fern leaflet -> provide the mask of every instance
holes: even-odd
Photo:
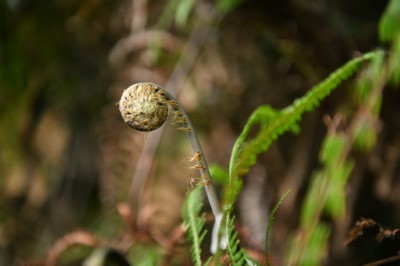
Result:
[[[201,243],[205,236],[207,231],[202,229],[204,225],[205,221],[204,213],[201,217],[199,214],[201,209],[203,205],[201,187],[195,187],[189,194],[184,203],[183,210],[183,218],[185,223],[188,227],[187,232],[188,237],[191,242],[191,254],[194,265],[198,266],[202,266],[201,253]]]
[[[230,218],[228,214],[226,221],[226,226],[225,224],[226,235],[228,238],[228,246],[227,248],[228,254],[230,261],[230,265],[234,266],[238,266],[247,265],[256,266],[257,264],[254,260],[249,257],[244,250],[240,247],[239,243],[238,234],[236,230],[235,232],[234,225],[234,218]]]
[[[277,203],[269,216],[267,228],[266,233],[266,261],[267,265],[270,265],[269,258],[269,253],[268,246],[270,234],[275,217],[275,215],[278,209],[288,195],[291,191],[290,188],[286,193],[282,195]]]

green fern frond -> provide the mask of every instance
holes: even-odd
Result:
[[[269,106],[265,105],[259,107],[252,113],[244,127],[242,132],[236,141],[233,147],[232,153],[230,158],[229,169],[229,186],[227,190],[228,192],[228,204],[229,202],[233,203],[237,195],[240,191],[241,187],[241,180],[238,178],[232,178],[246,174],[246,171],[240,172],[241,167],[238,167],[239,156],[240,156],[242,146],[246,139],[253,125],[261,123],[262,127],[272,122],[278,115],[279,111]],[[232,207],[228,205],[228,208]]]
[[[203,229],[204,224],[205,220],[204,214],[200,216],[200,211],[203,205],[201,187],[195,187],[189,194],[184,203],[183,210],[183,218],[185,223],[188,227],[187,232],[188,238],[191,242],[191,252],[192,258],[194,265],[198,266],[202,266],[201,253],[201,244],[205,236],[207,231]]]
[[[250,257],[246,254],[246,262],[248,266],[260,266],[261,264],[257,262],[257,261]]]
[[[247,174],[250,168],[255,164],[258,154],[266,151],[274,140],[279,136],[287,131],[296,129],[299,121],[304,113],[312,110],[319,105],[320,101],[324,99],[334,89],[356,72],[365,63],[378,55],[382,55],[382,51],[373,51],[365,54],[357,58],[351,60],[343,66],[334,72],[330,74],[327,78],[307,92],[303,97],[296,100],[289,106],[279,112],[267,106],[263,106],[255,110],[246,124],[243,131],[236,142],[233,149],[229,169],[230,178],[229,183],[229,194],[227,197],[227,207],[231,208],[236,199],[241,188],[241,181],[239,177]],[[260,129],[256,136],[250,140],[246,141],[249,132],[254,124],[260,124]]]
[[[275,215],[278,209],[288,195],[291,191],[291,189],[289,189],[286,193],[282,195],[277,203],[269,216],[267,228],[266,233],[266,259],[267,265],[270,265],[269,258],[269,253],[268,246],[270,234],[275,217]]]
[[[254,266],[258,265],[253,259],[249,257],[246,253],[240,246],[238,235],[237,231],[234,228],[234,218],[230,218],[228,214],[226,221],[226,226],[225,224],[226,235],[228,239],[228,246],[227,248],[228,254],[230,261],[230,265],[235,266],[250,265]]]
[[[234,226],[234,218],[229,218],[231,217],[227,216],[227,220],[225,230],[226,228],[226,234],[228,238],[228,245],[227,249],[231,264],[234,266],[238,265],[246,265],[245,260],[245,255],[246,257],[244,250],[240,248],[239,243],[238,236],[237,238],[238,233],[235,231]]]
[[[241,134],[236,141],[233,148],[231,158],[230,157],[229,174],[230,176],[234,175],[235,170],[238,170],[237,166],[237,162],[239,158],[240,151],[242,143],[245,141],[252,127],[256,124],[260,124],[265,125],[269,123],[279,115],[279,111],[267,105],[259,107],[252,113],[244,127]]]

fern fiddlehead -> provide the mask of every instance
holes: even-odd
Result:
[[[119,108],[124,122],[133,128],[140,131],[153,131],[163,125],[166,120],[168,113],[168,107],[165,95],[162,90],[160,90],[158,86],[144,83],[139,83],[131,86],[123,92],[122,96],[119,103]]]
[[[222,218],[222,213],[220,209],[218,200],[212,184],[212,181],[207,162],[191,122],[187,114],[174,97],[160,86],[153,83],[136,83],[125,90],[122,95],[119,104],[119,109],[124,122],[133,128],[140,131],[150,132],[162,126],[167,119],[168,115],[172,116],[172,122],[178,129],[187,133],[190,140],[193,151],[196,156],[197,163],[195,168],[199,170],[209,203],[216,220],[213,235],[212,252],[217,249],[219,225]]]

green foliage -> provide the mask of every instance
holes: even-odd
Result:
[[[385,74],[384,53],[378,53],[372,60],[368,67],[361,73],[355,90],[357,110],[352,115],[347,127],[340,126],[341,121],[345,119],[341,114],[328,122],[328,133],[323,143],[320,154],[320,158],[323,168],[314,175],[301,211],[300,229],[294,239],[294,243],[288,255],[290,264],[299,265],[320,265],[325,251],[329,234],[328,228],[320,221],[323,213],[327,215],[326,218],[331,218],[334,222],[344,218],[346,207],[346,199],[345,190],[348,179],[355,165],[350,153],[353,147],[365,152],[370,150],[375,144],[378,129],[377,124],[382,98],[382,92],[385,82]]]
[[[388,71],[390,74],[390,81],[397,87],[400,83],[400,59],[399,61],[400,53],[400,1],[396,0],[391,0],[386,9],[384,14],[381,19],[379,25],[379,37],[382,42],[391,42],[392,45],[391,50],[391,55],[389,58],[389,67]]]
[[[137,244],[132,246],[131,246],[126,253],[127,253],[127,258],[129,262],[133,265],[144,266],[148,266],[159,265],[162,259],[162,257],[160,254],[160,247],[156,245],[152,244],[148,244],[140,245],[142,244]]]
[[[320,202],[325,202],[326,190],[327,185],[327,180],[323,177],[321,173],[317,173],[314,177],[310,185],[310,187],[306,197],[302,205],[301,217],[300,221],[302,225],[312,225],[318,215],[322,210],[323,206],[321,206]]]
[[[359,115],[354,122],[354,126],[352,144],[357,150],[364,151],[370,151],[376,143],[378,130],[377,131],[380,109],[381,111],[382,93],[383,88],[387,80],[387,68],[390,67],[390,62],[386,64],[383,56],[375,58],[364,72],[360,76],[355,92],[359,105],[364,107],[363,108],[364,115]]]
[[[311,225],[316,224],[323,210],[334,219],[338,219],[343,217],[345,209],[345,186],[352,170],[354,166],[353,160],[346,160],[347,149],[348,145],[346,138],[342,135],[334,135],[326,137],[321,152],[322,162],[325,168],[315,174],[308,193],[304,202],[301,214],[301,225],[308,230]]]
[[[236,266],[247,265],[258,265],[250,258],[249,258],[245,251],[240,247],[240,242],[238,238],[238,234],[234,227],[234,220],[233,216],[232,219],[229,215],[226,217],[225,232],[228,239],[228,245],[227,249],[230,261],[230,265]]]
[[[214,182],[221,185],[225,191],[224,223],[222,227],[228,240],[228,254],[232,265],[256,265],[241,247],[231,212],[242,187],[241,177],[247,174],[261,153],[265,152],[278,137],[288,131],[295,133],[299,131],[298,123],[305,112],[314,110],[325,97],[362,67],[367,62],[372,61],[369,68],[364,72],[355,88],[357,110],[362,115],[355,114],[350,124],[350,129],[343,132],[334,127],[329,129],[320,152],[321,169],[313,175],[306,197],[302,204],[299,233],[293,239],[287,265],[320,265],[328,249],[330,226],[321,222],[322,214],[333,223],[343,217],[345,209],[345,187],[354,165],[350,150],[369,152],[376,144],[379,131],[379,114],[382,102],[382,88],[389,79],[396,85],[400,85],[400,0],[391,0],[379,25],[379,38],[391,46],[386,61],[383,52],[372,52],[351,60],[286,108],[278,110],[266,105],[258,107],[250,116],[233,148],[228,171],[216,166],[210,168]],[[57,5],[41,4],[36,10],[34,5],[14,7],[15,17],[8,14],[12,19],[2,27],[5,42],[0,44],[0,140],[2,144],[2,158],[4,162],[0,162],[0,170],[6,178],[0,183],[5,188],[9,168],[15,164],[22,165],[21,170],[34,169],[34,161],[45,161],[34,148],[35,140],[27,135],[35,136],[35,121],[40,119],[44,108],[41,104],[66,106],[73,102],[81,103],[60,110],[64,113],[73,116],[83,111],[78,107],[96,105],[104,91],[93,95],[96,90],[82,90],[81,84],[86,88],[99,88],[95,83],[87,82],[93,78],[88,74],[101,62],[99,55],[105,55],[109,48],[109,42],[97,53],[91,53],[98,39],[111,40],[105,35],[109,28],[100,26],[109,24],[98,4],[83,1],[83,5],[63,5],[66,11],[56,10]],[[191,243],[191,255],[194,265],[208,265],[214,257],[202,262],[202,245],[206,232],[204,228],[205,216],[201,212],[203,202],[200,184],[187,195],[182,211],[183,220],[187,226],[187,236]],[[159,20],[162,27],[175,21],[175,26],[190,31],[189,24],[195,21],[190,18],[199,2],[192,0],[167,0],[167,7]],[[142,248],[134,242],[135,246],[128,254],[135,265],[156,265],[160,263],[163,252],[157,242]],[[163,41],[161,37],[152,39],[148,51],[153,62],[145,67],[156,68],[154,62],[161,63],[165,54],[162,48]],[[41,205],[24,199],[36,198],[35,190],[46,190],[47,186],[42,189],[41,182],[34,190],[12,196],[12,201],[23,199],[22,206],[34,206],[38,211],[32,209],[33,217],[42,212]],[[216,0],[214,5],[218,15],[225,15],[241,4],[242,0]],[[270,215],[265,237],[268,242],[277,210],[287,196],[289,190],[279,200]],[[118,228],[109,224],[101,229],[110,231],[108,236],[115,236]],[[149,13],[150,20],[158,15],[151,12],[159,7],[153,3]],[[147,58],[135,51],[126,58]],[[73,168],[70,172],[76,172],[74,161],[64,160]],[[37,168],[51,168],[53,174],[56,167],[43,164]],[[34,171],[22,177],[37,179]],[[87,254],[90,250],[85,247],[78,255]],[[92,14],[102,14],[102,20],[95,19]],[[72,71],[78,66],[84,66],[77,72]],[[17,215],[13,220],[26,220]],[[47,23],[47,14],[54,23]],[[97,253],[105,260],[106,253]],[[178,33],[179,38],[184,39],[182,31]],[[169,72],[162,70],[161,75],[166,76]],[[48,66],[38,70],[38,65]],[[269,253],[267,248],[266,255],[268,264]],[[79,71],[83,76],[74,77]],[[211,19],[219,18],[212,13]],[[175,33],[177,29],[173,28],[170,33]],[[76,39],[75,43],[65,42]],[[88,47],[79,51],[80,46]],[[85,64],[88,60],[96,63]],[[215,255],[213,263],[218,263]],[[15,246],[6,249],[13,251]],[[92,31],[89,25],[95,25]],[[81,139],[78,134],[74,139]],[[136,229],[136,224],[129,229]],[[27,155],[33,153],[32,158]]]
[[[240,4],[242,0],[218,0],[216,5],[218,10],[222,13],[224,14],[228,13],[238,5]]]
[[[211,164],[209,167],[210,173],[213,178],[213,182],[218,183],[216,184],[224,185],[228,184],[229,180],[229,175],[227,171],[223,168],[216,164]]]
[[[188,18],[190,14],[195,6],[196,2],[195,0],[169,0],[159,20],[158,24],[163,27],[167,26],[169,24],[175,19],[176,24],[180,27],[182,27],[186,26]]]
[[[268,219],[268,223],[266,233],[266,257],[267,265],[270,265],[269,258],[269,253],[268,246],[270,234],[275,217],[277,211],[280,206],[291,191],[292,190],[288,190],[285,194],[281,196],[279,200],[270,214]]]
[[[182,27],[186,25],[188,18],[190,13],[194,7],[194,4],[197,2],[194,0],[186,0],[184,1],[180,1],[180,2],[177,7],[175,17],[176,22],[178,26]]]
[[[319,223],[311,233],[309,244],[310,244],[307,248],[308,253],[305,254],[303,263],[300,264],[302,265],[321,265],[321,262],[324,256],[328,249],[327,248],[327,241],[329,237],[331,229],[326,225],[322,223],[320,225]]]
[[[200,216],[200,212],[203,205],[201,188],[196,186],[189,194],[184,203],[182,215],[185,223],[188,227],[187,231],[187,235],[192,244],[191,249],[191,253],[194,264],[200,266],[202,265],[201,254],[201,244],[205,236],[207,231],[203,229],[204,224],[205,220],[204,214]]]
[[[324,179],[322,191],[326,191],[325,195],[322,195],[318,198],[312,198],[312,195],[309,196],[310,200],[322,202],[326,201],[324,207],[328,214],[332,216],[335,219],[343,217],[345,209],[345,186],[354,166],[353,160],[345,159],[348,145],[346,137],[340,133],[336,135],[328,136],[325,141],[322,148],[321,162],[323,163],[325,167],[324,171],[319,176]]]
[[[355,122],[355,138],[353,142],[353,146],[356,150],[363,151],[370,151],[374,146],[377,140],[378,135],[377,137],[376,126],[373,122],[370,118],[361,118]]]
[[[285,265],[299,265],[316,266],[321,265],[321,262],[326,254],[327,250],[327,241],[329,237],[330,231],[329,227],[325,224],[321,223],[322,224],[313,225],[311,230],[305,232],[299,235],[291,242],[290,247],[290,252],[288,257],[286,257],[286,261]],[[305,242],[308,245],[304,245]]]
[[[154,251],[148,252],[147,251],[146,256],[143,256],[143,259],[135,265],[140,266],[149,266],[158,265],[159,263],[160,258],[159,253],[153,250]]]
[[[226,225],[226,234],[228,238],[228,248],[227,248],[230,261],[232,265],[245,265],[245,251],[239,246],[238,233],[235,231],[234,226],[234,218],[230,218],[228,215]]]
[[[174,18],[177,11],[176,11],[178,6],[181,1],[179,0],[169,0],[164,8],[163,12],[160,17],[158,21],[158,26],[161,27],[166,27],[171,23]]]
[[[298,128],[297,123],[301,118],[302,114],[313,109],[318,106],[320,101],[330,94],[329,93],[352,75],[366,62],[379,55],[383,52],[377,51],[364,54],[357,58],[351,60],[343,66],[331,74],[323,81],[314,87],[307,93],[303,97],[296,100],[289,106],[280,111],[278,111],[268,106],[262,106],[255,110],[244,127],[243,131],[234,145],[230,161],[229,170],[229,191],[226,201],[228,209],[232,207],[241,189],[241,181],[239,177],[247,174],[251,167],[255,164],[258,154],[265,152],[276,138],[289,130],[296,131]],[[261,127],[254,138],[247,140],[248,135],[252,127],[257,124]]]
[[[383,16],[379,24],[379,37],[382,42],[388,42],[393,40],[400,32],[400,1],[396,0],[391,0],[387,7]]]
[[[258,108],[252,113],[235,143],[231,154],[229,168],[229,179],[228,198],[227,202],[231,204],[228,208],[232,207],[232,206],[241,188],[241,181],[238,177],[247,173],[250,168],[254,163],[249,162],[247,168],[239,165],[239,161],[241,154],[242,150],[242,145],[245,141],[252,127],[257,124],[260,124],[261,128],[265,128],[269,123],[272,124],[274,119],[278,116],[278,111],[270,107],[265,105]],[[249,158],[248,162],[249,161],[254,158]]]

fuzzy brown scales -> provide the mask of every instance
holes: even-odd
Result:
[[[201,170],[199,169],[205,170],[205,167],[203,163],[200,162],[198,163],[197,164],[190,167],[190,169],[194,169]]]
[[[205,174],[200,177],[195,178],[195,177],[190,176],[190,177],[187,181],[187,193],[189,193],[194,187],[198,185],[202,185],[207,186],[212,184],[212,182]]]
[[[194,155],[190,158],[189,157],[189,162],[192,162],[201,160],[201,153],[200,151],[196,151]]]
[[[400,230],[399,228],[389,229],[385,228],[381,225],[375,221],[369,218],[362,218],[358,221],[357,221],[355,225],[350,232],[346,244],[348,244],[352,242],[362,235],[363,235],[366,230],[373,228],[377,228],[378,231],[375,237],[377,241],[382,241],[383,239],[390,238],[396,238],[400,236]]]
[[[140,131],[146,131],[148,132],[156,129],[162,126],[166,120],[168,115],[168,102],[165,93],[156,84],[150,83],[137,83],[126,89],[123,93],[119,103],[119,108],[124,122],[133,128]]]

